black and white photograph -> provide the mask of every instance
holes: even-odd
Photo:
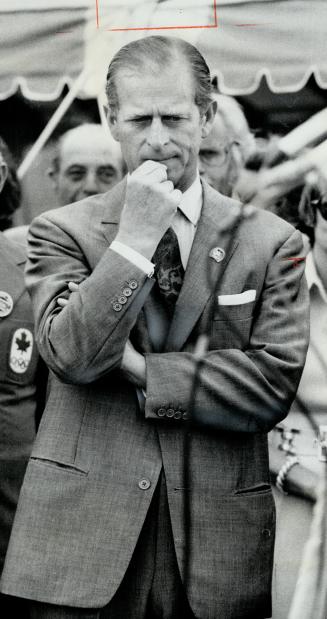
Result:
[[[327,3],[319,0],[0,0],[0,619],[327,619],[327,57]]]

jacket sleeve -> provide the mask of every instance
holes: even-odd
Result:
[[[282,244],[267,265],[265,280],[254,317],[249,344],[246,350],[236,349],[209,350],[198,365],[194,355],[188,352],[150,354],[146,355],[147,375],[147,394],[145,412],[147,418],[165,419],[173,424],[179,419],[189,419],[191,415],[194,422],[220,430],[243,432],[267,432],[278,422],[286,416],[297,389],[304,365],[309,335],[308,294],[304,273],[304,260],[295,265],[290,257],[300,255],[303,247],[301,234],[294,230]]]
[[[75,383],[91,383],[120,365],[124,347],[130,331],[152,287],[154,280],[146,276],[144,272],[108,247],[93,270],[87,262],[85,255],[69,230],[54,221],[49,213],[35,219],[30,229],[29,240],[29,258],[26,270],[26,283],[32,298],[35,321],[36,339],[41,354],[46,363],[63,381]],[[58,297],[69,297],[69,302],[64,308],[58,307]],[[68,285],[72,281],[79,284],[78,291],[69,294]]]

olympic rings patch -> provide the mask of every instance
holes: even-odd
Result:
[[[29,329],[23,328],[15,329],[12,339],[10,350],[9,364],[12,371],[18,374],[24,374],[28,368],[31,361],[34,342],[33,334]]]

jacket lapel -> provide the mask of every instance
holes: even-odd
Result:
[[[240,209],[234,203],[210,188],[206,183],[203,183],[203,205],[201,215],[192,248],[184,279],[183,285],[177,301],[165,348],[165,352],[180,351],[203,311],[218,281],[221,277],[238,243],[231,232],[235,226]],[[224,260],[218,262],[209,256],[211,250],[216,247],[222,248],[225,252]]]

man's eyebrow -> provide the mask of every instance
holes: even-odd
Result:
[[[110,164],[102,164],[96,167],[97,171],[108,170],[116,171],[116,167],[114,165]]]

